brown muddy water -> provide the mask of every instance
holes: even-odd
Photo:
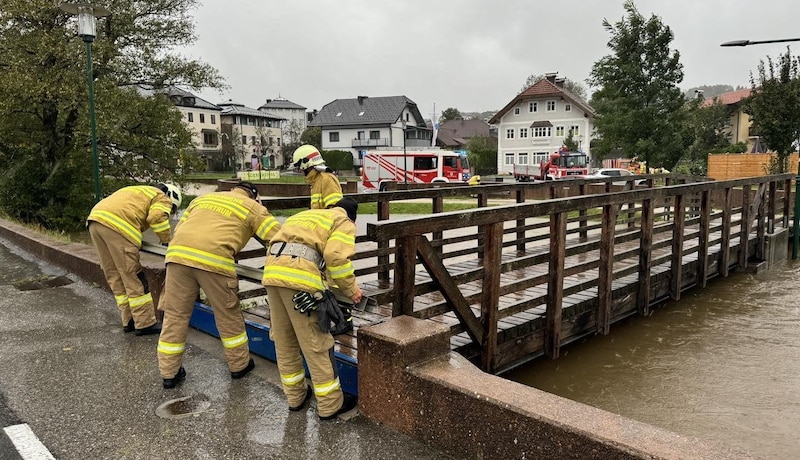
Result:
[[[680,301],[666,303],[648,317],[632,318],[612,326],[610,335],[593,337],[562,349],[562,356],[555,360],[540,359],[507,373],[504,377],[577,401],[688,436],[720,443],[761,458],[778,459],[800,459],[800,262],[784,262],[758,275],[736,273],[725,279],[711,279],[708,288],[684,292]]]

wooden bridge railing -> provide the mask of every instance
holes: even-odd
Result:
[[[544,185],[554,199],[531,203],[523,202],[530,184],[487,186],[470,190],[485,207],[489,195],[506,192],[515,198],[516,204],[385,221],[367,225],[367,238],[379,246],[368,254],[379,261],[374,270],[386,288],[375,292],[381,304],[392,304],[392,313],[450,321],[453,339],[467,356],[474,358],[486,371],[493,372],[540,352],[556,358],[562,345],[590,333],[608,334],[612,321],[638,312],[646,314],[653,303],[667,298],[680,299],[681,291],[692,285],[704,286],[709,276],[726,276],[731,265],[747,266],[750,256],[760,257],[766,234],[775,231],[776,221],[788,226],[792,174],[724,181],[678,184],[690,178],[669,177],[667,186],[583,196],[592,184],[582,181]],[[416,191],[384,192],[379,197],[379,209],[388,208],[389,200],[417,198]],[[632,309],[625,309],[615,297],[618,293],[635,295]],[[441,188],[431,199],[439,200],[456,190]],[[620,279],[633,276],[636,280],[627,287],[618,287]],[[686,264],[695,264],[691,276],[683,276]],[[749,245],[755,221],[756,245]],[[577,196],[560,198],[571,187]],[[590,291],[595,292],[593,301],[582,299]],[[739,255],[731,260],[734,243]],[[620,178],[601,181],[610,184]],[[385,276],[392,267],[394,276]],[[650,186],[655,178],[647,177]]]

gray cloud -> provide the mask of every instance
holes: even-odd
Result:
[[[515,95],[529,74],[556,72],[569,79],[583,82],[588,77],[594,62],[611,52],[606,45],[610,37],[601,25],[604,17],[614,24],[623,17],[622,0],[593,0],[554,2],[535,0],[499,0],[495,2],[472,0],[406,0],[398,2],[359,0],[322,0],[271,2],[244,0],[207,0],[194,13],[199,41],[185,52],[218,68],[231,88],[222,95],[210,90],[199,94],[214,103],[231,98],[254,108],[279,95],[314,110],[335,99],[368,96],[406,95],[417,103],[425,117],[451,106],[467,112],[499,109]],[[676,34],[672,46],[680,52],[685,74],[681,88],[714,84],[749,85],[750,71],[755,72],[759,61],[785,52],[786,44],[757,45],[740,48],[721,48],[721,42],[739,39],[761,40],[800,37],[796,24],[800,17],[800,3],[795,0],[638,0],[635,5],[645,18],[655,13]],[[800,49],[800,41],[792,49]]]

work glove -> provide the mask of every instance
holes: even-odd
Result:
[[[352,321],[352,317],[348,309],[344,310],[336,299],[332,291],[326,290],[319,305],[319,317],[318,326],[322,332],[329,332],[333,335],[337,335],[352,330],[353,326]]]
[[[294,295],[292,300],[296,303],[294,309],[302,314],[306,314],[310,316],[312,311],[316,311],[318,309],[318,305],[319,299],[310,293],[303,291],[299,291]]]

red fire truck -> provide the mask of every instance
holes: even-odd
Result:
[[[550,180],[567,178],[573,176],[584,176],[588,174],[588,158],[586,154],[581,152],[570,152],[563,148],[557,152],[550,154],[549,160],[538,165],[521,165],[523,166],[514,165],[513,173],[515,178],[520,181],[528,181],[533,179],[546,180]]]
[[[470,167],[465,153],[431,148],[423,150],[408,149],[404,150],[380,150],[370,151],[364,154],[362,162],[362,185],[366,188],[384,190],[386,182],[411,183],[462,182],[467,182],[470,178]]]

